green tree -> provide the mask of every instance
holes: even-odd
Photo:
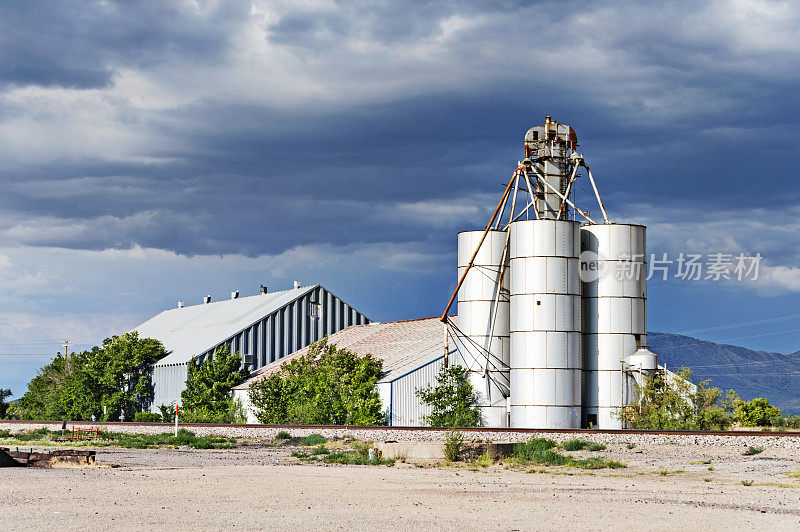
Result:
[[[236,353],[231,353],[228,347],[224,346],[216,349],[210,358],[202,362],[195,358],[190,361],[188,368],[188,379],[186,383],[186,388],[181,395],[181,408],[179,417],[187,422],[212,422],[229,423],[240,421],[244,414],[240,404],[231,397],[232,388],[244,381],[248,374],[247,370],[242,367],[240,354]]]
[[[136,412],[140,411],[152,400],[153,396],[150,366],[167,354],[158,340],[148,338],[140,339],[137,332],[131,332],[120,336],[114,336],[103,341],[102,347],[92,349],[85,366],[87,373],[85,384],[96,383],[95,393],[99,398],[96,415],[99,419],[104,410],[106,420],[117,420],[123,415],[125,420],[132,420]],[[87,410],[94,399],[87,398]]]
[[[323,339],[311,346],[306,354],[283,364],[277,372],[251,384],[249,395],[257,417],[263,423],[285,423],[331,425],[381,425],[386,423],[377,389],[377,382],[382,374],[382,362],[371,355],[360,356],[346,349],[341,349]]]
[[[442,366],[437,376],[436,386],[427,386],[416,391],[419,398],[426,404],[432,407],[432,414],[425,416],[425,422],[434,427],[473,427],[481,425],[481,417],[479,409],[477,408],[478,398],[468,378],[468,373],[466,369],[457,365],[452,365],[448,367]]]
[[[105,339],[101,346],[85,351],[68,355],[59,354],[49,363],[29,382],[27,391],[14,407],[14,416],[23,419],[71,420],[118,419],[123,412],[126,419],[130,419],[152,399],[152,389],[149,366],[167,354],[159,341],[152,339],[140,339],[136,332]]]
[[[664,372],[658,372],[646,379],[644,386],[637,387],[638,403],[624,408],[620,414],[626,426],[630,428],[649,430],[723,430],[730,426],[732,420],[730,415],[719,403],[722,393],[719,388],[709,387],[710,380],[700,381],[696,386],[696,390],[692,389],[691,381],[692,371],[684,366],[679,373],[677,379],[668,380]]]
[[[734,418],[741,426],[779,426],[784,423],[781,411],[776,407],[770,404],[768,400],[764,398],[756,398],[746,402],[740,399],[735,405],[734,414]]]
[[[6,398],[12,395],[12,389],[0,389],[0,419],[6,418],[7,413],[9,404],[5,402]]]

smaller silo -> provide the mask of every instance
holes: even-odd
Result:
[[[507,401],[510,380],[509,371],[509,301],[508,292],[509,280],[507,243],[508,235],[506,231],[490,230],[481,244],[484,231],[466,231],[458,234],[458,276],[461,278],[478,246],[480,247],[458,293],[458,316],[455,343],[458,350],[458,363],[469,370],[470,380],[480,399],[479,405],[481,412],[483,427],[508,427]]]
[[[631,364],[630,357],[646,345],[646,278],[647,272],[645,226],[630,224],[592,224],[581,227],[581,276],[583,288],[584,343],[584,369],[583,422],[585,426],[593,426],[603,429],[622,429],[621,409],[630,399],[626,393],[630,386],[626,380]]]

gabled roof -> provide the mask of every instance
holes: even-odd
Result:
[[[370,354],[383,361],[384,374],[379,382],[390,382],[424,365],[444,356],[446,344],[446,325],[437,317],[394,322],[374,323],[349,327],[328,337],[328,342],[340,348],[345,348],[361,356]],[[308,352],[309,346],[265,366],[253,374],[244,382],[233,389],[247,390],[251,383],[278,371],[282,364],[302,356]]]
[[[160,340],[169,354],[154,365],[158,366],[187,363],[194,357],[207,351],[270,314],[319,287],[319,284],[305,287],[214,302],[166,310],[135,328],[140,337],[154,338]]]

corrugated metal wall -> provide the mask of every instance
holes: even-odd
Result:
[[[370,321],[362,314],[322,287],[318,287],[305,295],[265,316],[259,321],[230,337],[221,341],[218,345],[202,354],[198,354],[201,361],[210,355],[216,348],[227,344],[233,352],[239,352],[242,356],[253,355],[251,370],[255,370],[349,326],[366,324]],[[154,366],[153,379],[155,394],[151,410],[156,411],[159,404],[180,403],[180,394],[185,388],[185,382],[187,378],[187,364],[172,366]],[[180,368],[179,372],[173,368]]]
[[[159,405],[168,405],[176,403],[180,398],[180,394],[185,387],[185,383],[187,379],[187,370],[188,366],[184,364],[179,365],[159,366],[153,368],[152,381],[154,389],[154,396],[150,410],[158,412]]]
[[[390,392],[391,397],[390,414],[390,426],[425,426],[424,417],[431,413],[431,408],[420,401],[416,394],[416,389],[435,384],[437,375],[444,362],[443,356],[389,383],[391,387]]]

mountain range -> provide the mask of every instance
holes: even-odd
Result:
[[[682,365],[692,369],[694,382],[701,380],[711,379],[710,386],[715,386],[724,390],[733,389],[746,401],[760,396],[766,398],[786,414],[800,414],[800,351],[788,355],[784,354],[750,350],[739,346],[716,343],[670,333],[648,332],[648,343],[652,351],[658,355],[659,364],[673,371],[678,371]]]

